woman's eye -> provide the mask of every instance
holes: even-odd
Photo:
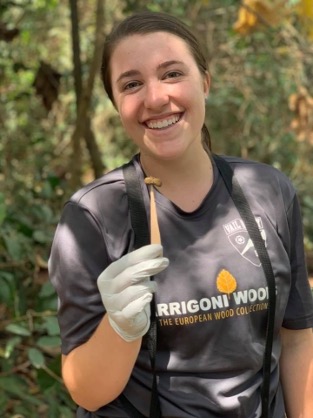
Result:
[[[165,78],[176,78],[181,76],[182,75],[181,72],[175,71],[170,71],[172,72],[168,72],[165,76]]]
[[[138,87],[140,83],[137,81],[132,81],[124,85],[123,90],[128,90]]]

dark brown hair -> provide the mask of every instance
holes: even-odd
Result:
[[[206,75],[207,71],[207,61],[203,50],[198,40],[187,25],[175,17],[165,13],[144,11],[133,14],[122,21],[113,29],[106,39],[103,50],[101,70],[101,77],[106,93],[114,105],[114,100],[112,90],[110,63],[112,55],[116,47],[121,40],[129,36],[137,34],[147,34],[155,32],[167,32],[176,35],[185,41],[192,55],[201,74]],[[210,135],[205,123],[202,128],[202,142],[205,149],[210,151],[211,147]]]

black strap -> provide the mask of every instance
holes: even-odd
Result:
[[[123,166],[123,172],[125,180],[128,199],[129,209],[131,220],[131,224],[134,231],[135,237],[134,248],[137,249],[141,247],[150,243],[150,237],[149,226],[146,212],[143,200],[142,192],[141,187],[136,170],[131,161]]]
[[[134,248],[139,248],[150,243],[150,234],[146,212],[142,194],[141,186],[134,166],[131,161],[130,163],[123,165],[123,172],[125,181],[132,227],[135,235]],[[155,308],[155,301],[153,297],[151,304],[151,315],[150,326],[146,340],[148,349],[153,376],[151,392],[150,411],[149,418],[161,418],[161,411],[157,388],[156,364],[157,338],[157,324]],[[139,412],[122,393],[119,398],[121,401],[125,410],[129,412],[132,418],[144,418],[144,415]]]
[[[151,316],[150,329],[149,329],[147,342],[153,376],[152,386],[150,407],[149,418],[162,418],[160,402],[158,394],[157,384],[156,367],[157,340],[157,321],[155,309],[155,302],[154,297],[151,303]]]
[[[275,277],[273,271],[270,259],[254,216],[238,181],[234,175],[233,171],[229,164],[220,156],[214,155],[214,160],[219,170],[232,199],[245,225],[259,257],[263,270],[267,280],[269,295],[266,336],[266,342],[263,366],[262,405],[262,418],[270,418],[269,406],[271,359],[273,340],[276,299]],[[129,202],[129,206],[132,225],[135,235],[135,248],[138,248],[149,243],[149,231],[147,217],[143,200],[141,188],[136,172],[135,168],[132,163],[128,163],[123,168]],[[149,418],[161,418],[160,404],[157,391],[157,383],[155,369],[155,363],[157,344],[157,323],[155,315],[155,302],[151,303],[151,325],[148,334],[148,347],[153,374],[153,379],[151,395],[150,413]],[[145,418],[128,400],[123,394],[120,398],[126,411],[130,413],[133,418]]]
[[[267,281],[269,297],[267,316],[266,341],[263,365],[262,405],[262,418],[270,418],[270,413],[269,409],[270,401],[270,388],[271,360],[274,329],[276,302],[276,294],[275,277],[266,247],[259,230],[257,223],[239,183],[235,176],[231,167],[222,157],[214,155],[214,160],[221,174],[226,186],[245,225],[259,257]]]

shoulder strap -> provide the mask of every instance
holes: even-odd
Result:
[[[150,243],[150,236],[147,216],[143,200],[142,192],[141,187],[136,170],[132,162],[131,161],[123,166],[123,173],[125,181],[128,198],[129,209],[131,220],[131,224],[134,231],[135,237],[134,248],[137,249],[141,247]]]
[[[123,166],[123,172],[125,181],[132,227],[134,231],[135,237],[134,247],[137,248],[150,244],[150,235],[146,211],[143,199],[141,187],[136,170],[132,162],[129,162]],[[151,303],[151,323],[147,337],[147,344],[153,376],[151,394],[150,409],[149,418],[161,418],[161,412],[159,399],[157,389],[157,382],[155,365],[157,345],[157,323],[155,311],[155,302],[154,297]],[[119,398],[121,401],[125,410],[129,412],[132,418],[144,418],[144,415],[139,412],[122,393]]]
[[[250,237],[258,254],[263,270],[267,280],[269,295],[267,318],[266,337],[266,341],[263,365],[262,405],[262,418],[267,418],[270,416],[269,407],[270,402],[269,398],[270,392],[271,359],[272,351],[276,303],[276,297],[275,276],[273,272],[272,266],[265,244],[260,232],[254,216],[238,181],[235,176],[231,167],[226,160],[219,156],[214,155],[214,160],[221,174],[229,193],[232,198],[239,213],[244,222]]]

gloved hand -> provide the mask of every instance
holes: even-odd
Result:
[[[167,267],[169,263],[168,259],[162,256],[163,253],[162,246],[158,244],[150,244],[127,254],[120,259],[109,265],[99,276],[97,282],[103,303],[108,315],[111,326],[125,341],[132,341],[141,337],[148,331],[150,324],[150,303],[152,299],[153,293],[156,289],[156,283],[150,280],[150,276],[154,275],[162,271]]]

